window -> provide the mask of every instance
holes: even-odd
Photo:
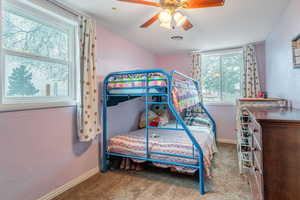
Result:
[[[236,99],[241,96],[241,72],[243,68],[243,50],[236,50],[234,51],[229,51],[221,53],[216,52],[202,55],[202,85],[204,100],[206,102],[221,102],[234,103]]]
[[[1,48],[2,52],[1,61],[1,103],[2,107],[6,105],[23,105],[27,103],[32,104],[45,104],[63,102],[70,102],[75,100],[76,76],[76,63],[77,31],[77,24],[54,14],[48,10],[44,11],[43,8],[39,9],[32,5],[22,3],[18,1],[12,1],[6,0],[2,10]]]

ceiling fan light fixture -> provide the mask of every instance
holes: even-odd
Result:
[[[176,23],[177,26],[181,26],[186,22],[187,18],[187,17],[182,14],[183,13],[177,12],[174,14],[174,19]]]
[[[169,9],[164,9],[166,10],[161,11],[159,15],[159,19],[161,23],[170,23],[172,21],[172,17],[171,12]]]
[[[172,28],[171,25],[171,21],[169,22],[162,22],[161,21],[160,26],[164,28],[171,29]]]
[[[159,12],[139,27],[144,28],[148,27],[158,20],[161,22],[161,26],[170,29],[170,28],[174,29],[175,27],[174,25],[180,26],[186,31],[190,30],[193,26],[193,25],[186,16],[179,12],[176,12],[176,10],[180,9],[189,9],[202,8],[215,7],[224,6],[226,0],[155,0],[158,2],[153,2],[153,0],[118,0],[118,1],[137,4],[156,7],[157,7],[163,10]]]

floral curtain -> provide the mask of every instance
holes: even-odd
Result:
[[[96,69],[95,54],[96,34],[95,25],[92,20],[81,17],[80,32],[80,83],[79,102],[77,108],[77,112],[78,136],[80,141],[90,141],[94,139],[100,132],[99,112],[98,107],[98,89],[96,79]]]
[[[199,92],[199,98],[200,102],[203,102],[202,88],[201,83],[201,54],[199,53],[193,53],[192,56],[192,72],[191,72],[193,79],[197,80],[199,84],[199,89],[198,94]],[[202,111],[201,107],[197,105],[197,106],[192,107],[187,109],[186,116],[196,116],[201,115],[199,114],[203,112]]]
[[[244,79],[244,97],[248,98],[252,98],[257,97],[258,93],[262,90],[261,89],[259,78],[258,67],[256,53],[255,46],[251,44],[252,45],[247,45],[245,48],[245,60]]]

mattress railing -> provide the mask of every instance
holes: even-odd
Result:
[[[162,70],[158,69],[152,70],[141,70],[122,72],[118,72],[112,73],[107,76],[104,81],[103,88],[103,142],[101,166],[101,171],[107,171],[108,167],[108,156],[117,156],[148,161],[161,163],[165,164],[174,165],[199,169],[199,189],[201,194],[204,194],[204,169],[203,152],[199,144],[178,112],[173,104],[172,97],[172,83],[175,78],[175,75],[180,77],[191,81],[199,87],[198,82],[187,76],[186,75],[176,71],[173,71],[169,74]],[[149,112],[149,105],[156,104],[164,104],[168,105],[169,109],[176,120],[176,127],[153,127],[149,125],[148,117],[146,117],[146,130],[145,128],[146,140],[145,147],[146,151],[145,153],[145,157],[136,156],[117,153],[112,152],[108,152],[107,140],[108,140],[107,108],[107,99],[113,96],[144,96],[146,99],[145,105],[146,107],[146,116],[148,116]],[[149,129],[156,129],[178,131],[184,131],[192,143],[192,156],[174,154],[158,152],[153,152],[149,150]],[[112,83],[127,82],[131,80],[126,80],[114,81],[109,81],[111,77],[121,75],[131,75],[133,74],[145,74],[147,79],[139,80],[138,81],[144,82],[146,85],[142,87],[130,87],[130,89],[145,89],[147,92],[124,94],[113,94],[109,93],[108,83]],[[149,86],[149,81],[153,81],[154,79],[149,80],[149,73],[158,73],[162,74],[166,78],[162,79],[156,79],[157,80],[162,80],[167,82],[166,87],[167,88],[166,92],[156,93],[150,93],[150,89],[154,86]],[[179,157],[191,159],[198,159],[198,165],[186,164],[155,159],[150,157],[151,154],[156,154],[160,155],[169,156]],[[155,102],[149,101],[149,97],[153,96],[167,96],[167,102]],[[214,123],[213,119],[201,103],[199,104],[203,109],[204,111],[212,121]],[[198,153],[197,157],[195,154],[195,149]],[[138,80],[132,80],[133,82]],[[124,88],[128,90],[128,87]]]
[[[212,116],[211,115],[205,107],[202,102],[199,102],[197,106],[199,106],[201,108],[202,112],[199,112],[193,111],[193,113],[197,114],[205,114],[209,120],[212,127],[212,133],[214,134],[215,140],[216,138],[216,134],[217,132],[216,127],[216,123]],[[171,72],[171,75],[174,81],[175,74],[176,75],[182,77],[191,81],[194,83],[198,91],[201,91],[200,84],[199,82],[188,76],[182,73],[175,70]]]
[[[169,91],[168,100],[170,105],[170,109],[172,113],[175,117],[177,121],[183,128],[192,142],[193,143],[192,147],[193,157],[195,156],[194,151],[194,149],[195,147],[198,152],[199,174],[199,189],[201,194],[203,194],[205,193],[204,186],[204,162],[203,153],[202,149],[199,144],[196,140],[192,133],[184,122],[182,118],[178,113],[173,104],[172,99],[172,93],[171,95],[172,88],[172,84],[175,78],[175,76],[178,76],[182,78],[187,79],[191,81],[195,84],[197,85],[198,83],[197,81],[186,75],[181,73],[174,70],[174,71],[171,72],[170,84],[168,84],[168,93]]]

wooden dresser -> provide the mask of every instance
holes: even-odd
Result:
[[[294,110],[285,108],[265,107],[258,108],[250,107],[245,107],[243,113],[243,119],[248,122],[248,130],[252,138],[250,146],[251,154],[249,158],[251,160],[251,164],[249,168],[249,180],[255,200],[300,200],[300,110]]]

